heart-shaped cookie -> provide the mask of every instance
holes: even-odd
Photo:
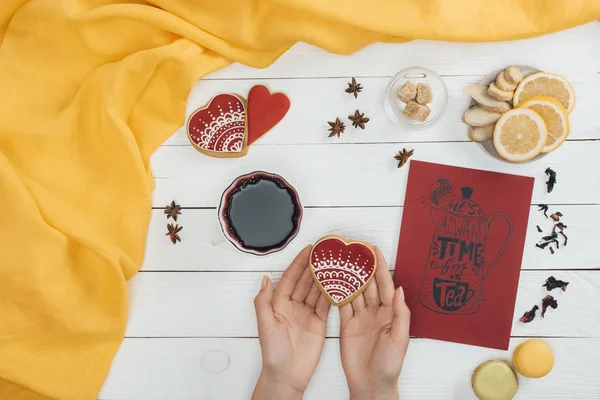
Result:
[[[335,235],[329,235],[320,239],[314,246],[310,255],[310,268],[314,278],[333,305],[341,306],[351,301],[365,289],[373,277],[377,266],[376,255],[372,246],[365,242],[345,238]]]
[[[234,94],[219,94],[211,99],[208,104],[192,113],[187,122],[186,128],[188,137],[193,146],[202,153],[215,157],[239,157],[247,154],[246,115],[246,105],[244,99]]]
[[[287,113],[290,107],[290,100],[284,93],[270,93],[267,87],[261,85],[257,85],[251,88],[248,97],[248,145],[250,145],[275,126]]]

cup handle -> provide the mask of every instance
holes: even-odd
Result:
[[[484,273],[482,277],[481,294],[481,301],[485,300],[484,290],[485,286],[485,282],[490,273],[495,266],[499,259],[505,251],[512,236],[513,228],[512,219],[508,214],[504,213],[495,213],[490,216],[486,221],[486,238],[488,233],[491,226],[492,221],[497,218],[502,218],[507,222],[509,229],[506,237],[503,244],[488,267]]]

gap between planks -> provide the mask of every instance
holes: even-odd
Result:
[[[364,208],[403,208],[403,205],[398,206],[392,205],[354,205],[348,206],[342,205],[338,206],[332,205],[330,206],[314,205],[312,206],[303,206],[304,209],[341,209]],[[544,203],[545,205],[552,206],[592,206],[592,207],[600,205],[600,203]],[[185,207],[181,206],[181,210],[217,210],[218,207],[200,206],[196,207],[192,206],[187,206]],[[164,210],[165,207],[152,206],[151,208],[154,210]],[[529,206],[533,207],[537,206],[541,203],[533,203]],[[161,178],[164,179],[170,179],[168,178]]]
[[[353,77],[356,79],[379,79],[390,78],[395,75],[355,75],[353,76],[321,76],[299,77],[264,77],[254,78],[250,77],[230,78],[216,78],[206,77],[199,80],[199,81],[260,81],[283,80],[318,80],[341,79],[350,79]],[[482,79],[487,75],[477,74],[438,74],[442,78],[459,78]],[[577,75],[593,75],[600,74],[600,72],[582,72]]]
[[[258,339],[258,336],[123,336],[127,339],[136,339],[140,340],[149,339],[218,339],[245,339],[254,340]],[[511,334],[510,339],[583,339],[597,339],[597,337],[589,336],[534,336],[528,335],[520,336]],[[424,337],[409,336],[410,339],[423,340],[438,340]],[[325,339],[340,339],[339,336],[325,336]],[[454,342],[446,342],[449,343],[456,343]]]
[[[266,274],[283,273],[283,270],[249,270],[245,271],[225,270],[216,270],[212,269],[202,270],[167,270],[153,269],[151,270],[139,270],[138,273],[233,273],[238,274],[242,273],[249,274],[258,274],[262,273]],[[571,272],[569,271],[577,272],[600,271],[600,265],[595,268],[568,268],[546,269],[539,269],[523,268],[519,271],[530,271],[534,272],[539,271],[562,272]],[[390,269],[390,273],[395,273],[395,269]]]
[[[420,142],[387,141],[377,142],[361,142],[345,143],[341,142],[321,143],[303,143],[291,144],[288,146],[324,146],[345,144],[346,145],[367,145],[390,144],[406,145],[406,143],[410,143],[411,145],[433,143],[470,143],[473,141],[467,140],[436,140],[438,141]],[[573,142],[591,142],[600,141],[599,138],[580,139],[574,138],[576,139],[566,139],[566,141]],[[192,145],[190,144],[169,144],[168,143],[160,146],[169,147],[187,147]],[[255,146],[261,146],[265,147],[274,146],[287,146],[284,144],[273,144],[265,143],[267,144],[256,143]]]

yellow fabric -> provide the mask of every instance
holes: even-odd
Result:
[[[125,332],[128,303],[125,281],[135,275],[142,263],[151,203],[152,180],[149,170],[149,157],[168,136],[183,124],[187,94],[195,81],[235,60],[256,67],[266,67],[296,41],[304,41],[337,53],[349,54],[374,41],[401,41],[415,38],[466,41],[502,40],[524,38],[578,25],[600,18],[600,2],[580,0],[391,0],[387,1],[329,0],[157,0],[0,0],[0,210],[0,400],[95,399]]]

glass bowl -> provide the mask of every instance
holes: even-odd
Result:
[[[448,100],[448,95],[446,87],[442,79],[433,71],[429,69],[420,67],[410,67],[400,71],[391,78],[388,84],[384,103],[386,112],[392,121],[405,127],[410,130],[422,130],[427,129],[435,125],[443,116],[447,106]],[[431,110],[431,112],[427,119],[423,122],[408,119],[402,115],[404,109],[406,104],[397,98],[397,93],[407,80],[416,84],[421,83],[427,84],[431,87],[432,95],[432,102],[428,105]]]

